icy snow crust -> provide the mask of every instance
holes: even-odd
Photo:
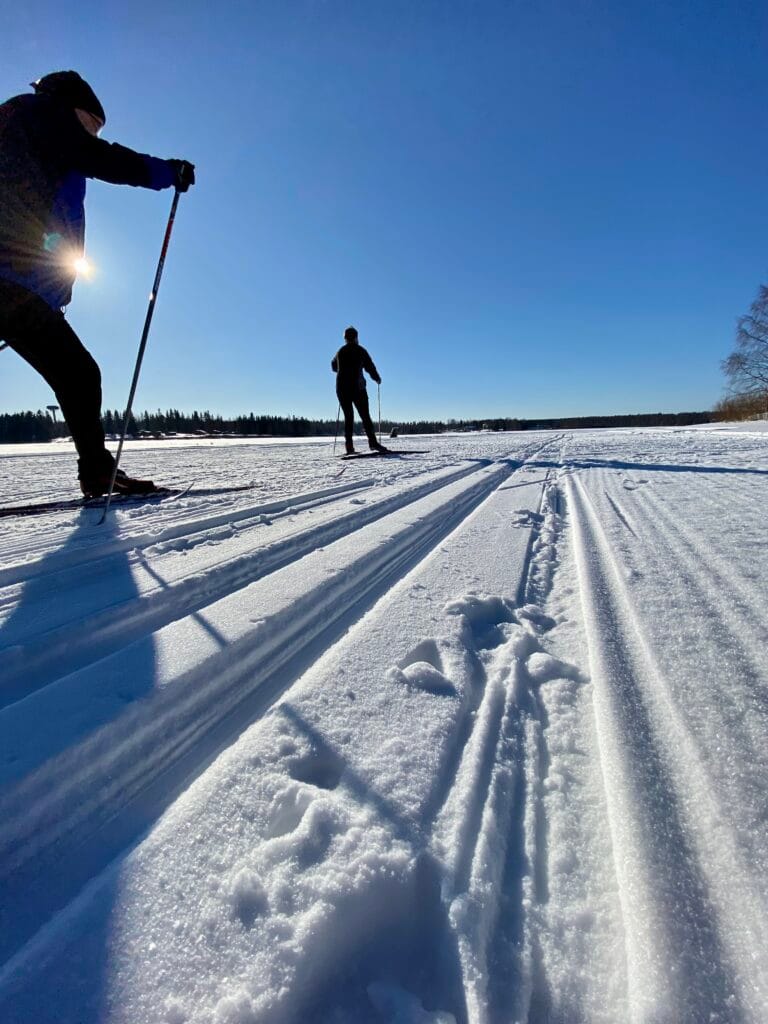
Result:
[[[102,528],[95,510],[3,520],[0,566],[0,1016],[4,1024],[510,1024],[514,1022],[764,1022],[768,1003],[768,451],[764,434],[697,429],[404,438],[397,445],[430,452],[359,463],[338,463],[327,444],[185,443],[128,446],[125,467],[169,483],[254,484],[238,494],[187,494],[161,505],[117,508]],[[72,454],[59,446],[0,449],[4,504],[71,496]]]

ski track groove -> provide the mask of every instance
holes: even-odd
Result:
[[[639,500],[651,513],[640,518],[638,539],[643,545],[644,573],[654,564],[660,579],[669,568],[669,560],[664,550],[673,552],[676,579],[683,587],[690,601],[696,603],[701,612],[701,617],[717,635],[719,645],[736,663],[738,671],[732,684],[718,692],[724,720],[739,730],[742,744],[748,744],[751,761],[757,764],[761,755],[762,732],[743,713],[746,706],[765,713],[766,695],[750,682],[762,678],[766,666],[757,653],[768,645],[768,632],[764,616],[755,606],[739,577],[731,571],[726,560],[715,550],[709,549],[704,560],[683,518],[674,518],[654,488],[645,487]],[[706,751],[692,735],[690,742],[695,745],[702,765],[707,764]],[[703,768],[713,788],[717,785],[710,772]],[[744,635],[749,632],[749,642],[744,644]],[[706,614],[712,607],[717,615]],[[757,820],[753,826],[759,830],[760,824]],[[739,785],[747,785],[742,778]]]
[[[750,991],[738,976],[739,953],[749,963],[749,951],[763,947],[765,909],[754,905],[748,874],[722,808],[708,785],[696,744],[681,718],[630,603],[622,574],[581,478],[569,478],[569,503],[574,513],[575,551],[588,638],[595,713],[620,898],[624,918],[631,1019],[688,1022],[741,1020],[747,1007],[757,1020],[768,1000],[768,990]]]
[[[665,543],[675,550],[680,565],[685,566],[689,579],[696,582],[700,591],[715,599],[719,617],[728,624],[729,631],[734,638],[742,636],[744,631],[744,617],[749,616],[755,642],[748,645],[748,657],[765,646],[768,639],[765,615],[765,601],[759,607],[754,604],[754,594],[744,584],[743,578],[733,571],[726,560],[715,550],[708,550],[706,559],[701,559],[701,549],[697,546],[695,533],[686,524],[684,517],[674,517],[666,504],[654,488],[644,488],[639,500],[653,510],[655,520],[654,529],[660,520],[663,524],[661,534]],[[752,658],[754,666],[759,673],[763,666]],[[706,582],[709,578],[715,587],[707,587]],[[738,603],[738,611],[734,606],[734,598]]]
[[[312,609],[289,608],[294,634],[280,633],[268,652],[261,646],[238,662],[237,670],[228,670],[224,693],[218,693],[216,701],[195,699],[196,686],[188,686],[188,700],[174,699],[168,713],[161,711],[139,729],[146,754],[134,753],[135,731],[123,721],[124,739],[117,744],[103,742],[98,732],[79,745],[75,763],[88,763],[92,777],[102,776],[102,784],[91,783],[90,801],[82,799],[77,774],[68,775],[66,752],[46,761],[3,800],[5,821],[17,823],[14,836],[6,835],[4,863],[17,872],[14,888],[23,874],[44,877],[54,864],[89,841],[94,832],[115,827],[127,806],[167,773],[172,780],[168,787],[161,786],[149,816],[141,819],[144,827],[175,797],[182,781],[185,786],[244,727],[236,711],[246,703],[251,691],[268,677],[281,678],[282,687],[269,693],[261,715],[291,680],[284,671],[287,666],[301,662],[301,652],[291,640],[302,636],[301,648],[319,657],[333,644],[351,615],[360,615],[378,595],[420,562],[497,487],[524,466],[531,457],[553,442],[549,440],[517,459],[463,471],[460,476],[482,474],[466,491],[462,500],[452,499],[448,513],[442,505],[418,527],[412,527],[400,548],[394,551],[391,540],[382,546],[379,558],[367,569],[363,580],[356,576],[353,599],[343,584],[344,600],[328,600],[336,614],[331,618],[326,610],[314,610],[315,624],[310,624]],[[109,848],[109,861],[88,865],[87,875],[77,876],[48,899],[42,896],[42,907],[30,896],[31,911],[14,936],[5,930],[7,952],[12,952],[35,933],[52,913],[64,906],[96,871],[137,840],[139,834],[121,835],[120,849]],[[207,748],[205,740],[225,719],[238,721],[213,750]],[[6,907],[7,920],[23,914],[9,902]],[[183,781],[174,776],[173,766],[184,761]],[[244,697],[239,684],[247,675],[250,690]],[[67,812],[51,810],[63,802]],[[46,821],[46,812],[60,819]],[[8,878],[0,887],[8,890]],[[34,695],[44,698],[47,690]],[[66,677],[57,682],[66,686]]]
[[[282,541],[256,548],[251,554],[223,560],[169,585],[142,560],[141,549],[186,539],[180,527],[150,538],[139,538],[134,555],[158,584],[159,589],[77,619],[75,624],[68,623],[0,651],[0,668],[3,678],[0,711],[61,678],[102,658],[171,622],[196,612],[226,595],[272,573],[305,556],[463,478],[479,473],[484,466],[473,464],[433,481],[419,484],[376,503],[285,537]],[[336,500],[367,485],[365,481],[340,494],[335,493],[307,503],[295,498],[278,503],[280,514],[300,511]],[[217,527],[268,514],[263,506],[245,516],[243,510],[214,517]],[[210,540],[210,527],[199,521],[192,524],[199,543]],[[82,572],[84,561],[74,566],[50,570],[52,574],[65,573],[77,576]],[[101,558],[116,554],[113,545],[101,550]],[[127,538],[121,550],[133,550],[132,538]],[[84,563],[91,564],[95,559],[90,550]],[[71,593],[75,591],[61,579],[62,588]],[[53,667],[54,675],[46,674]]]
[[[372,479],[364,479],[314,491],[207,515],[194,519],[184,518],[184,510],[179,510],[176,517],[182,520],[176,525],[130,533],[130,526],[125,537],[114,537],[104,543],[91,545],[73,552],[49,554],[37,561],[15,563],[0,569],[0,587],[27,582],[41,575],[47,575],[66,570],[78,570],[93,562],[100,562],[111,556],[132,551],[207,532],[222,526],[228,526],[265,516],[275,516],[319,506],[372,485]],[[21,545],[15,550],[11,545],[7,557],[22,554],[25,546]],[[110,519],[106,531],[115,528]],[[147,511],[140,506],[134,512],[143,513]],[[93,526],[97,526],[95,518],[91,517]]]

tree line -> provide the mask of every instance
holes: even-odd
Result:
[[[180,434],[214,437],[227,435],[292,437],[333,436],[337,428],[336,420],[251,413],[233,418],[226,418],[208,411],[185,413],[175,409],[165,411],[145,412],[129,417],[128,435],[134,437],[169,437]],[[604,428],[627,426],[681,426],[708,422],[714,417],[708,412],[686,412],[554,418],[544,419],[498,418],[470,420],[440,420],[382,421],[382,432],[388,436],[394,430],[402,434],[458,432],[479,430],[510,431],[541,429]],[[40,410],[0,414],[0,444],[44,442],[69,436],[66,424],[59,419],[55,421],[51,412]],[[106,410],[102,417],[105,433],[109,436],[120,435],[125,414],[117,410]]]
[[[728,386],[727,394],[716,405],[713,411],[552,418],[544,419],[500,418],[469,420],[414,420],[397,423],[388,420],[381,423],[386,435],[396,428],[402,434],[439,433],[447,431],[603,428],[630,426],[686,426],[714,420],[768,418],[768,285],[761,285],[748,313],[738,318],[734,350],[722,363]],[[337,428],[336,420],[251,413],[233,418],[225,418],[207,411],[186,413],[170,408],[166,411],[146,412],[130,417],[127,434],[134,437],[178,434],[301,437],[334,435]],[[0,444],[42,442],[69,436],[66,424],[56,417],[56,406],[43,410],[0,414]],[[118,435],[122,429],[124,414],[118,410],[106,410],[102,418],[106,435]]]
[[[768,418],[768,286],[761,285],[748,313],[738,318],[734,349],[722,364],[728,386],[728,392],[715,408],[716,418],[723,420]]]

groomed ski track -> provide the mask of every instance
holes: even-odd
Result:
[[[249,494],[120,511],[100,534],[93,513],[64,513],[47,532],[24,522],[4,540],[0,570],[0,818],[0,1019],[11,1024],[197,1022],[485,1024],[518,1021],[759,1022],[768,1003],[766,732],[768,619],[760,513],[768,472],[760,439],[691,431],[629,431],[434,441],[435,451],[393,466],[393,459],[350,465],[342,475],[307,471],[314,450],[292,456],[309,486],[281,495]]]

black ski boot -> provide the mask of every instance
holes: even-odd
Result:
[[[118,470],[116,475],[113,493],[128,495],[142,495],[155,493],[160,489],[150,480],[142,480],[129,477],[123,470]],[[87,478],[80,478],[79,483],[83,494],[86,499],[99,497],[108,493],[111,479],[111,472]]]

